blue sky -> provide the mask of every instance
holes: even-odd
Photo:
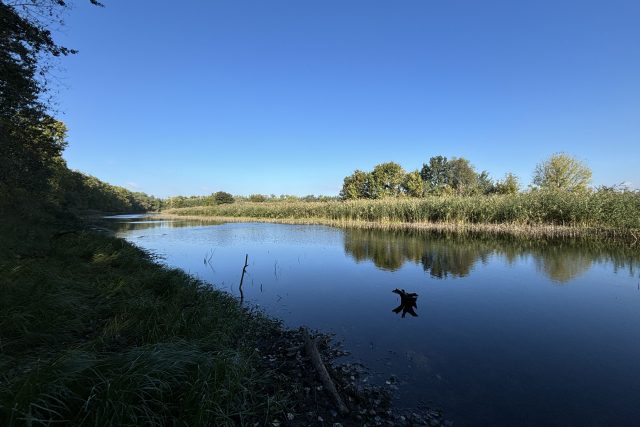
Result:
[[[338,194],[343,178],[355,169],[369,170],[378,163],[395,160],[408,170],[417,169],[433,155],[464,157],[496,179],[511,171],[528,185],[535,165],[554,152],[568,152],[592,166],[595,185],[629,182],[637,188],[640,184],[640,1],[564,1],[426,0],[414,1],[286,1],[282,0],[152,1],[103,0],[107,8],[93,8],[85,1],[77,1],[57,39],[81,52],[74,57],[64,59],[59,103],[70,132],[66,158],[71,168],[82,170],[110,183],[160,196],[202,194],[223,190],[236,194]]]

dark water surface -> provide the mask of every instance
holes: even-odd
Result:
[[[307,326],[334,333],[352,353],[349,359],[363,362],[375,374],[371,380],[382,384],[392,375],[396,377],[398,405],[411,407],[422,403],[445,410],[445,416],[457,425],[593,425],[640,426],[640,247],[615,248],[567,241],[550,243],[486,238],[468,238],[394,232],[340,229],[321,226],[244,223],[207,224],[203,222],[154,220],[153,216],[122,216],[111,219],[122,237],[161,256],[168,265],[178,267],[236,296],[245,254],[249,254],[249,266],[244,281],[244,302],[257,306],[292,327]],[[392,312],[401,299],[391,291],[397,288],[418,293],[416,317]]]

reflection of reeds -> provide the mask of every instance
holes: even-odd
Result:
[[[318,202],[237,203],[230,205],[207,206],[167,210],[162,217],[200,219],[205,218],[228,221],[265,221],[287,223],[311,223],[366,228],[401,229],[424,229],[449,232],[473,232],[533,236],[571,237],[592,236],[636,240],[640,230],[640,194],[632,192],[616,193],[601,191],[581,194],[538,191],[507,196],[433,196],[417,199],[412,198]]]
[[[446,233],[505,235],[540,238],[592,238],[609,239],[625,241],[634,241],[633,232],[609,228],[544,224],[535,225],[512,223],[474,223],[452,222],[409,222],[371,221],[344,219],[310,218],[276,218],[237,216],[201,216],[187,211],[191,209],[175,209],[162,214],[165,218],[204,219],[220,222],[261,222],[287,224],[314,224],[350,228],[369,229],[426,231]]]

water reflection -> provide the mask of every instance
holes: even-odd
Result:
[[[174,228],[191,227],[209,225],[222,224],[219,222],[192,220],[165,220],[161,219],[159,220],[122,221],[118,221],[110,223],[113,230],[119,233],[128,231],[158,228]],[[110,217],[104,217],[108,219]]]
[[[424,271],[434,278],[441,279],[466,277],[470,275],[478,263],[486,264],[493,255],[501,257],[510,265],[519,260],[532,259],[538,271],[557,283],[564,284],[581,276],[597,263],[610,263],[615,271],[627,270],[631,276],[637,274],[640,263],[640,251],[635,246],[619,245],[612,245],[591,241],[582,241],[573,239],[561,240],[533,240],[488,236],[466,236],[445,234],[357,229],[344,229],[344,251],[357,262],[372,261],[377,268],[389,271],[398,271],[407,261],[421,265]],[[220,222],[199,220],[171,220],[147,218],[137,215],[134,220],[114,221],[112,225],[116,232],[123,232],[156,228],[173,228],[192,227],[221,224]]]
[[[438,235],[428,233],[349,230],[319,226],[247,223],[215,225],[202,221],[163,221],[156,216],[141,224],[141,218],[132,218],[132,224],[117,224],[121,236],[160,256],[168,266],[178,267],[244,300],[246,304],[278,318],[288,327],[306,326],[334,333],[351,352],[350,361],[367,365],[372,371],[371,381],[383,384],[393,374],[398,401],[411,407],[429,401],[442,408],[455,425],[633,425],[640,417],[638,398],[640,341],[640,285],[637,277],[640,254],[637,247],[608,246],[591,242],[566,240],[555,241]],[[422,300],[417,314],[417,295],[409,296],[419,288]],[[248,266],[241,289],[243,259]],[[553,286],[568,283],[573,286]]]
[[[407,313],[414,317],[418,316],[415,310],[417,307],[417,303],[418,293],[408,293],[403,289],[396,289],[391,292],[398,294],[400,297],[400,305],[391,311],[397,314],[402,312],[401,318],[404,318]]]
[[[374,230],[346,229],[344,233],[344,244],[345,252],[358,262],[372,261],[377,268],[394,272],[399,269],[407,262],[421,264],[424,271],[434,278],[464,277],[470,275],[477,263],[486,264],[491,256],[497,255],[504,258],[511,265],[519,259],[532,259],[538,270],[557,283],[566,283],[582,275],[595,263],[612,263],[614,270],[627,269],[631,275],[636,274],[640,261],[640,254],[636,248],[627,246],[614,246],[576,240],[550,241],[537,240],[533,242],[525,239],[506,238],[432,234],[409,232],[394,232]]]

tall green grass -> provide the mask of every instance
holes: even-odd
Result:
[[[430,196],[423,198],[394,198],[379,200],[334,201],[322,202],[239,203],[227,205],[172,209],[165,212],[173,214],[218,217],[239,217],[281,219],[323,219],[345,221],[420,223],[429,222],[484,224],[559,225],[579,227],[590,227],[623,230],[640,230],[640,193],[599,191],[580,193],[533,191],[514,195],[470,196]]]
[[[255,351],[258,341],[277,329],[277,323],[246,312],[232,296],[214,290],[180,271],[160,267],[140,250],[121,240],[82,232],[61,234],[38,226],[20,226],[5,221],[0,227],[0,375],[0,425],[80,424],[109,425],[263,425],[285,406],[285,398],[278,390],[276,378],[269,370],[263,368]]]

